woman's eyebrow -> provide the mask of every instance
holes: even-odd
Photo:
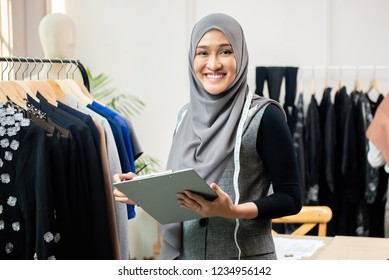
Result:
[[[231,44],[227,43],[222,44],[218,45],[219,49],[221,47],[232,47]],[[207,49],[211,48],[210,47],[206,45],[199,45],[195,48]]]

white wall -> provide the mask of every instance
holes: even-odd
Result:
[[[186,45],[186,1],[177,0],[161,1],[152,0],[134,1],[121,0],[115,1],[98,1],[86,0],[84,1],[67,1],[67,7],[68,15],[74,19],[77,32],[76,52],[81,61],[95,73],[105,72],[112,78],[114,84],[119,92],[135,95],[141,99],[146,105],[141,115],[133,120],[135,128],[144,150],[145,154],[151,155],[159,159],[162,164],[161,169],[165,168],[165,164],[178,109],[188,97],[187,88]]]
[[[172,134],[175,124],[177,111],[188,99],[188,82],[187,55],[190,31],[194,23],[203,16],[211,12],[225,12],[235,17],[243,25],[250,54],[250,65],[249,86],[255,90],[255,66],[291,66],[314,65],[389,65],[389,37],[386,32],[389,28],[389,0],[272,0],[211,0],[145,0],[85,1],[67,0],[67,13],[74,21],[77,29],[76,56],[95,73],[104,72],[111,76],[117,89],[121,92],[138,96],[147,105],[141,115],[133,119],[134,125],[145,152],[159,159],[163,169],[167,159]],[[389,92],[389,70],[377,70],[376,76],[383,90]],[[317,69],[314,73],[316,89],[319,93],[323,90],[325,71]],[[356,75],[356,69],[343,69],[342,76],[347,85],[352,86]],[[373,70],[359,70],[362,86],[366,89],[373,74]],[[302,72],[302,76],[305,80],[304,89],[308,92],[312,71],[308,69]],[[339,78],[340,70],[330,70],[331,85],[335,88]]]
[[[329,44],[329,63],[336,65],[378,65],[377,70],[371,69],[360,69],[359,72],[362,82],[363,89],[367,89],[374,74],[374,72],[381,88],[385,93],[389,91],[389,69],[382,70],[378,67],[384,65],[389,65],[389,38],[388,34],[389,26],[389,18],[387,12],[389,9],[389,1],[385,0],[331,0],[331,19],[329,22],[331,33]],[[357,71],[356,69],[351,69],[343,72],[345,82],[347,87],[352,87]]]
[[[389,56],[387,52],[389,45],[389,19],[385,14],[389,9],[389,1],[381,0],[275,0],[271,1],[261,0],[196,0],[151,0],[83,1],[67,0],[67,14],[74,19],[77,31],[76,49],[78,58],[95,73],[104,72],[111,76],[114,84],[120,92],[136,95],[147,105],[140,116],[132,119],[146,154],[152,155],[161,160],[163,169],[167,159],[177,111],[182,104],[188,100],[188,88],[187,53],[190,31],[194,23],[203,16],[211,12],[225,12],[236,18],[242,25],[246,35],[250,56],[249,86],[255,90],[255,65],[271,66],[342,65],[389,65]],[[389,90],[389,70],[377,70],[376,75],[383,90]],[[347,85],[352,86],[356,75],[356,69],[344,69],[341,74]],[[324,69],[314,71],[316,91],[321,92],[325,73]],[[373,69],[362,69],[358,72],[363,79],[362,84],[366,89],[374,71]],[[329,73],[332,86],[336,87],[341,70],[331,69]],[[305,78],[305,88],[308,92],[312,71],[307,69],[300,72]]]

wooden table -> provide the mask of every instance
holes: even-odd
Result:
[[[304,241],[315,240],[323,242],[323,245],[314,252],[311,256],[305,257],[301,257],[301,259],[330,260],[384,260],[389,259],[389,238],[356,237],[352,236],[319,237],[317,236],[294,236],[282,234],[274,236],[291,242],[292,251],[294,244],[300,245],[304,245]],[[279,256],[279,259],[284,258],[284,256]],[[293,256],[293,252],[289,253]]]

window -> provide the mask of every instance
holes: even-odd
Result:
[[[47,6],[47,12],[50,13],[66,13],[66,5],[65,0],[47,0],[46,4]]]
[[[12,56],[13,52],[13,39],[12,34],[13,36],[12,27],[12,5],[11,0],[0,0],[0,33],[1,37],[0,44],[0,56]]]

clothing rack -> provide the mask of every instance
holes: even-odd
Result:
[[[9,63],[10,62],[25,63],[44,64],[46,63],[51,64],[55,63],[68,64],[72,64],[76,65],[80,72],[85,86],[88,90],[89,92],[90,88],[89,79],[85,68],[81,62],[79,60],[70,58],[64,58],[62,59],[58,58],[52,59],[46,58],[42,58],[20,57],[0,57],[0,62],[5,62]]]
[[[373,69],[380,70],[389,70],[389,65],[301,65],[303,66],[295,65],[289,65],[292,67],[296,67],[303,70],[312,70],[310,69],[324,70],[328,69],[329,70],[337,70],[341,69],[348,70],[354,70],[358,69],[363,70],[375,70]],[[269,66],[263,65],[259,65],[257,66],[250,66],[249,69],[252,70],[257,69],[255,68],[259,66],[270,67],[276,66],[278,65],[268,65]],[[279,65],[278,66],[283,67],[288,67]]]
[[[357,75],[359,75],[359,71],[362,70],[375,70],[373,75],[374,77],[378,69],[379,70],[389,70],[389,65],[304,65],[297,67],[302,71],[311,71],[313,72],[317,70],[324,70],[327,72],[333,70],[339,71],[342,75],[344,69],[345,70],[353,70],[357,72]]]
[[[389,65],[305,65],[301,66],[298,66],[299,69],[308,70],[312,69],[323,70],[337,70],[341,69],[348,70],[358,70],[356,69],[363,70],[389,70]]]

